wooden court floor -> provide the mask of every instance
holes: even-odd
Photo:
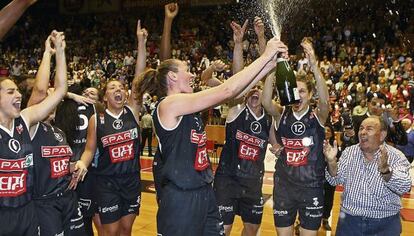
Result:
[[[136,219],[133,228],[133,236],[156,236],[156,221],[157,205],[154,193],[146,192],[142,191],[142,199],[140,211],[140,215]],[[274,227],[272,211],[272,197],[265,204],[263,217],[259,235],[264,236],[277,235]],[[337,191],[335,194],[334,202],[331,219],[332,232],[327,232],[321,228],[318,233],[318,236],[334,236],[338,218],[341,193]],[[152,163],[152,160],[146,159],[150,161],[141,161],[141,169],[142,167],[141,176],[143,181],[153,181],[150,163]],[[402,236],[414,236],[414,222],[409,222],[402,220]],[[414,189],[409,196],[402,199],[403,208],[414,209]],[[241,235],[242,227],[242,223],[239,217],[236,217],[235,223],[234,223],[231,235],[237,236]],[[263,194],[272,194],[273,185],[264,183],[263,190]]]

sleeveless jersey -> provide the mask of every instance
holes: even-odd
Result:
[[[96,172],[97,175],[120,175],[136,173],[140,171],[139,154],[140,140],[138,131],[139,127],[131,110],[126,105],[122,112],[117,116],[111,113],[107,110],[103,113],[97,114],[97,148],[98,162]]]
[[[153,116],[154,125],[157,137],[159,141],[159,146],[161,153],[162,165],[163,165],[161,173],[164,183],[172,183],[178,187],[185,190],[200,188],[212,183],[213,179],[213,174],[209,158],[206,149],[206,144],[207,138],[202,120],[199,115],[191,114],[182,116],[177,126],[173,129],[165,129],[160,122],[158,115],[158,105],[154,111]]]
[[[26,123],[22,117],[17,117],[13,122],[12,130],[9,130],[2,126],[0,126],[0,207],[18,207],[26,204],[32,199],[33,183],[33,154],[29,131]]]
[[[68,144],[64,133],[58,128],[42,122],[38,122],[32,141],[34,157],[34,188],[33,197],[36,198],[46,197],[52,195],[64,192],[67,188],[70,180],[69,169],[69,160],[73,154],[71,149]]]
[[[325,136],[324,128],[320,123],[313,109],[309,107],[307,112],[303,116],[298,118],[294,115],[291,107],[285,107],[280,120],[276,133],[277,142],[284,146],[279,158],[276,163],[275,177],[281,181],[285,180],[292,184],[304,187],[319,187],[323,185],[324,179],[324,170],[326,165],[323,153],[323,143]]]
[[[80,122],[78,127],[76,127],[76,134],[74,138],[72,147],[73,153],[73,155],[71,159],[71,162],[75,162],[79,160],[85,148],[87,135],[87,131],[89,123],[89,118],[90,120],[91,116],[95,114],[95,106],[93,105],[86,106],[82,104],[80,104],[77,109]]]
[[[233,121],[226,123],[226,142],[221,153],[220,162],[217,171],[216,170],[217,175],[231,176],[235,176],[243,178],[260,179],[263,177],[264,171],[264,160],[268,142],[270,128],[272,121],[270,117],[264,112],[260,117],[256,117],[246,104]]]

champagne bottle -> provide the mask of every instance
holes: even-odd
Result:
[[[286,58],[278,58],[277,61],[275,76],[276,76],[276,88],[279,98],[281,106],[291,105],[299,102],[300,99],[298,89],[297,90],[296,78],[294,72],[291,68]]]

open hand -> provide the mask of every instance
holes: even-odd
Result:
[[[220,72],[226,69],[226,65],[223,61],[219,60],[216,60],[212,62],[212,66],[214,70],[214,71],[219,72]]]
[[[325,156],[325,160],[329,163],[330,162],[336,162],[336,157],[338,152],[338,148],[336,140],[334,142],[332,147],[327,140],[324,140],[323,148],[323,152]]]
[[[383,173],[389,171],[388,157],[388,153],[383,144],[382,146],[381,144],[380,149],[380,158],[378,158],[378,164],[379,172]]]
[[[261,36],[265,35],[264,34],[264,24],[261,18],[257,16],[254,19],[254,28],[256,35]]]
[[[313,46],[312,47],[312,43],[309,38],[306,37],[302,40],[301,45],[304,50],[304,52],[310,64],[311,65],[313,66],[317,64],[316,58]]]
[[[90,98],[76,94],[74,94],[72,98],[72,100],[73,100],[79,104],[84,104],[82,105],[88,106],[90,104],[95,104],[96,102],[96,101]]]
[[[243,42],[243,38],[247,28],[248,22],[248,20],[246,20],[243,25],[244,26],[241,26],[237,23],[234,21],[231,22],[230,25],[233,31],[233,39],[236,44],[238,43],[242,43]]]

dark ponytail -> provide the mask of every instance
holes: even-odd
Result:
[[[170,59],[164,61],[160,64],[156,70],[150,69],[140,75],[138,82],[135,87],[136,91],[136,98],[141,104],[144,93],[149,93],[149,94],[158,96],[159,98],[166,97],[168,89],[167,82],[167,76],[168,72],[172,71],[178,73],[178,66],[181,61],[174,59]]]

